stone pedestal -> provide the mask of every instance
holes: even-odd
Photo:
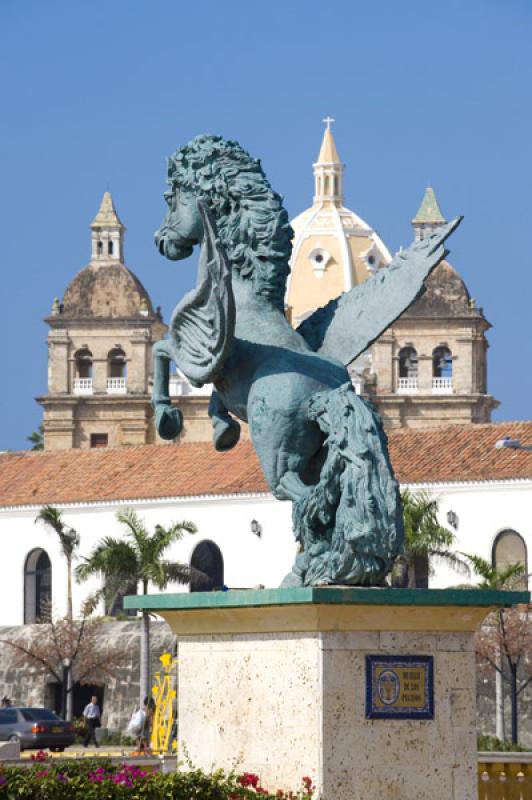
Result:
[[[491,606],[527,601],[528,593],[449,590],[336,589],[327,588],[149,596],[128,599],[128,606],[149,608],[163,615],[179,638],[179,743],[194,765],[207,770],[220,767],[258,773],[262,784],[270,790],[299,788],[302,776],[312,776],[322,800],[376,800],[381,798],[443,800],[478,800],[475,716],[475,672],[474,633]],[[433,665],[434,719],[368,718],[367,656],[428,656]]]

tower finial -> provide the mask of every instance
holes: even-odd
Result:
[[[112,259],[121,261],[123,257],[123,241],[125,228],[121,222],[116,212],[111,194],[107,189],[103,196],[100,207],[96,216],[91,223],[92,239],[92,261],[97,264]]]
[[[331,202],[339,206],[343,204],[343,165],[338,154],[330,125],[335,121],[330,115],[322,119],[326,126],[324,131],[320,150],[317,161],[314,165],[315,185],[314,202]]]
[[[430,235],[436,228],[446,222],[438,203],[433,189],[430,182],[426,189],[420,206],[415,216],[411,221],[414,229],[416,239],[423,239],[426,235]]]

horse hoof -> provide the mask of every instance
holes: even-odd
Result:
[[[221,452],[226,451],[234,447],[239,441],[241,429],[240,425],[235,419],[230,419],[229,422],[218,420],[215,425],[213,432],[213,440],[215,449]]]
[[[176,438],[180,433],[183,427],[183,416],[180,410],[174,406],[165,406],[156,408],[156,428],[160,437],[166,440],[171,440]]]

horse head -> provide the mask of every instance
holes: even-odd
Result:
[[[203,237],[203,228],[201,215],[198,208],[198,197],[190,190],[175,185],[171,191],[165,192],[164,196],[168,206],[168,211],[161,227],[155,234],[155,243],[160,253],[171,260],[179,260],[187,258],[192,254],[194,245],[198,244]]]
[[[280,196],[273,191],[258,160],[253,158],[236,142],[210,135],[200,135],[178,150],[168,160],[168,191],[164,194],[169,209],[162,226],[155,236],[156,246],[162,254],[173,260],[185,259],[192,254],[193,246],[203,241],[203,227],[197,201],[203,201],[213,218],[232,270],[239,278],[252,281],[255,293],[269,298],[282,309],[293,233]]]

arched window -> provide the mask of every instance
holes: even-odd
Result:
[[[408,346],[401,349],[399,353],[399,378],[417,378],[418,374],[418,357],[417,352],[412,346]]]
[[[434,349],[432,357],[433,365],[433,378],[452,378],[452,354],[448,347],[441,346]]]
[[[118,347],[111,350],[108,355],[108,378],[126,378],[126,357],[124,351]]]
[[[103,253],[103,243],[102,241],[98,241],[97,246],[97,253],[98,255],[102,255]]]
[[[412,558],[413,566],[414,579],[412,588],[425,589],[429,588],[429,578],[430,572],[429,557],[426,555],[417,555]]]
[[[202,540],[194,549],[191,558],[190,567],[204,574],[205,578],[198,577],[191,580],[190,587],[190,592],[222,590],[224,583],[224,566],[223,557],[220,549],[212,540]]]
[[[522,564],[524,572],[523,577],[515,579],[515,583],[511,588],[526,590],[528,585],[527,575],[528,571],[527,558],[527,549],[526,544],[522,536],[514,530],[507,529],[500,532],[497,536],[494,542],[492,552],[492,560],[493,566],[499,570],[503,570],[507,567],[514,564]]]
[[[24,568],[24,623],[28,624],[40,621],[49,614],[51,599],[51,562],[46,552],[40,548],[36,548],[28,554]]]
[[[84,347],[75,354],[76,372],[76,378],[87,379],[92,378],[92,355],[91,351]]]
[[[113,243],[114,242],[110,241],[108,243],[108,254],[111,255],[113,254]]]

